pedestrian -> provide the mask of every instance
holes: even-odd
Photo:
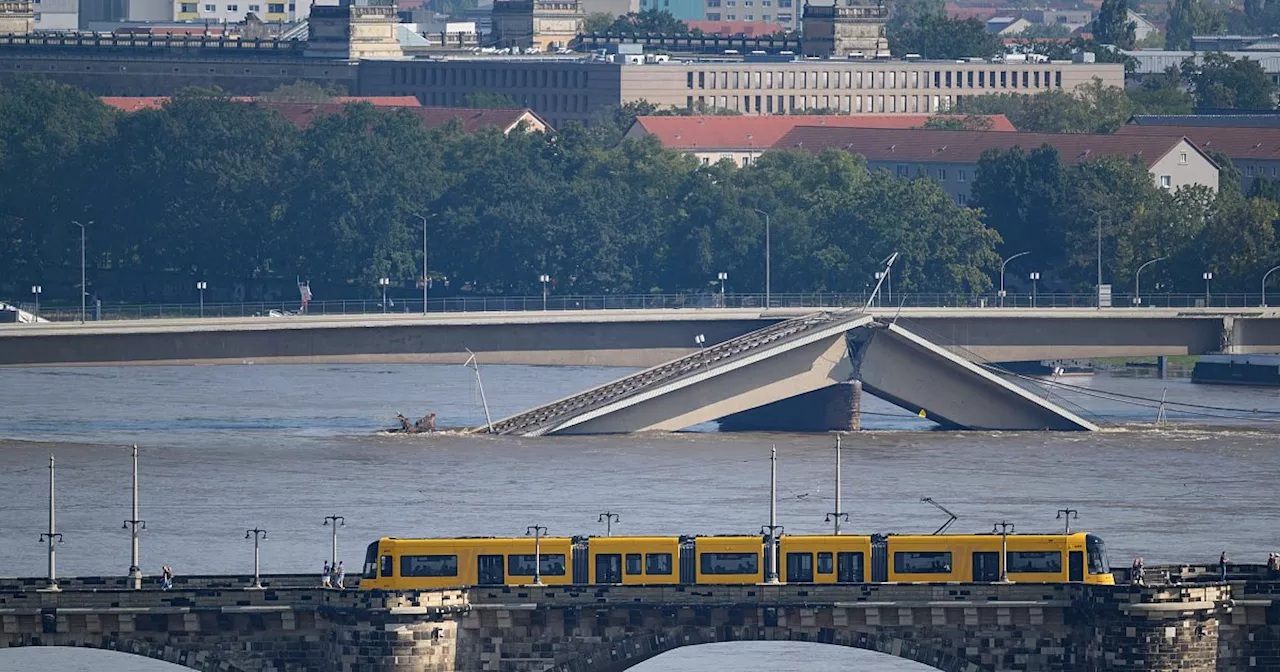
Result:
[[[168,565],[162,566],[162,582],[161,586],[162,590],[167,591],[172,589],[173,573],[172,569]]]
[[[329,561],[325,559],[322,571],[322,587],[327,588],[331,587],[331,567]]]
[[[1145,585],[1145,562],[1144,558],[1140,557],[1137,560],[1137,581],[1139,585]]]
[[[1139,560],[1136,556],[1131,563],[1130,582],[1136,584],[1140,583],[1139,576]]]
[[[1227,567],[1229,560],[1225,549],[1221,554],[1219,559],[1220,581],[1225,582],[1227,579]]]
[[[1280,554],[1274,553],[1269,554],[1267,566],[1268,574],[1268,579],[1275,579],[1280,578]]]
[[[345,589],[344,582],[344,570],[342,561],[339,561],[337,566],[334,571],[334,587],[341,590]]]

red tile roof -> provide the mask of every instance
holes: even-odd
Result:
[[[747,37],[766,36],[786,30],[781,24],[763,22],[692,20],[684,22],[690,30],[696,29],[707,35],[716,35],[730,37],[742,35]]]
[[[162,107],[170,99],[167,97],[114,97],[107,96],[101,97],[101,101],[109,106],[128,113],[133,113],[145,109],[150,109]]]
[[[333,99],[337,104],[367,102],[377,107],[421,107],[420,101],[415,96],[338,96]],[[128,113],[132,113],[144,109],[160,108],[169,101],[169,97],[115,97],[107,96],[101,98],[102,102],[110,106]],[[257,98],[241,96],[230,98],[238,102],[254,102]]]
[[[511,131],[521,120],[527,120],[533,125],[548,127],[545,121],[529,110],[524,108],[492,109],[433,107],[402,108],[420,118],[427,129],[446,125],[456,119],[460,121],[464,130],[469,133],[485,128],[495,127],[505,133]],[[259,102],[262,107],[276,111],[299,128],[306,128],[317,118],[324,115],[341,113],[345,106],[337,103],[320,104]]]
[[[769,115],[639,116],[627,136],[634,137],[645,134],[656,136],[665,147],[682,150],[752,148],[761,149],[770,147],[797,126],[814,126],[892,129],[916,128],[927,122],[932,115],[857,114],[851,115]],[[1004,115],[984,115],[992,121],[992,131],[1012,132],[1016,130]]]
[[[920,129],[894,130],[798,126],[773,145],[775,149],[798,149],[815,152],[833,148],[847,150],[864,156],[870,161],[886,161],[954,163],[977,163],[982,153],[990,148],[1003,150],[1018,146],[1028,151],[1046,144],[1056,147],[1063,162],[1080,162],[1102,156],[1117,155],[1125,157],[1137,156],[1148,168],[1185,139],[1180,135],[1150,135],[1004,133],[980,131],[953,131]]]
[[[1129,137],[1142,136],[1184,136],[1204,150],[1213,150],[1222,152],[1232,159],[1266,159],[1273,160],[1280,159],[1280,128],[1247,127],[1249,128],[1205,126],[1171,126],[1126,124],[1117,131],[1117,135]]]

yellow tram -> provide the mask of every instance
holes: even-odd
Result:
[[[544,584],[661,585],[668,584],[754,584],[764,582],[772,546],[764,536],[699,536],[691,537],[546,537],[536,543],[533,538],[379,539],[368,546],[359,588],[383,590],[419,589],[467,585],[527,585],[535,582],[535,565]],[[1001,579],[1002,542],[1006,544],[1007,579],[1018,582],[1114,584],[1103,540],[1084,532],[1065,535],[911,535],[782,535],[776,545],[779,579],[785,583],[944,582],[993,582]]]

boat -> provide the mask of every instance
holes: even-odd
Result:
[[[1229,385],[1244,385],[1280,387],[1280,354],[1266,354],[1262,355],[1207,355],[1200,358],[1195,365],[1191,379],[1193,383]]]

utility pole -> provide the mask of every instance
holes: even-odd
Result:
[[[81,281],[80,285],[81,301],[81,317],[80,321],[83,325],[86,320],[86,299],[87,295],[86,272],[86,227],[94,223],[91,219],[86,225],[74,220],[73,223],[80,227],[81,233]]]
[[[784,527],[777,524],[777,464],[776,445],[771,448],[771,467],[769,525],[762,527],[762,534],[766,535],[767,544],[766,549],[766,583],[775,584],[779,583],[778,560],[777,550],[778,546],[778,538]]]
[[[1002,535],[1002,541],[1000,563],[1000,582],[1005,583],[1009,583],[1007,568],[1007,537],[1008,533],[1014,531],[1014,524],[1004,521],[996,523],[993,527],[993,534],[998,533]]]
[[[135,443],[132,447],[132,514],[131,519],[125,520],[122,529],[131,529],[131,563],[129,569],[129,578],[132,589],[141,590],[143,575],[140,568],[140,556],[139,529],[146,529],[145,521],[139,519],[139,491],[138,468],[138,447]]]
[[[207,281],[197,281],[197,288],[199,293],[200,317],[204,318],[204,293],[207,288]]]
[[[245,539],[253,538],[254,542],[254,581],[250,589],[263,589],[260,577],[260,540],[264,542],[267,538],[267,533],[266,529],[254,528],[246,531]]]
[[[332,521],[331,561],[331,567],[336,566],[338,559],[338,526],[345,526],[345,520],[343,516],[331,515],[324,518],[324,525],[329,526]]]
[[[771,226],[769,213],[759,209],[754,210],[765,217],[765,248],[766,253],[765,258],[765,304],[764,308],[767,309],[771,306]]]
[[[1097,309],[1100,310],[1102,306],[1101,296],[1102,278],[1102,217],[1100,213],[1097,213],[1097,276],[1096,295]]]
[[[835,455],[835,511],[827,514],[825,519],[826,523],[834,521],[834,535],[841,535],[841,519],[848,520],[848,514],[841,511],[841,491],[842,487],[841,478],[841,436],[836,434]]]
[[[548,295],[548,284],[551,278],[548,274],[541,274],[538,279],[542,285],[542,310],[547,311]]]
[[[475,354],[467,348],[466,350],[469,354],[468,360],[464,363],[464,367],[469,366],[473,368],[486,419],[487,426],[489,433],[493,433],[492,421],[478,368],[478,361]]]
[[[599,514],[598,521],[606,523],[606,537],[611,537],[611,524],[614,522],[620,522],[620,515],[610,512],[606,512]]]
[[[423,215],[415,213],[415,216],[422,220],[423,260],[423,315],[427,314],[428,285],[427,242],[427,217]]]
[[[49,504],[48,531],[40,535],[40,542],[48,542],[48,584],[45,590],[50,591],[59,591],[56,575],[56,560],[55,543],[62,543],[63,539],[62,535],[56,532],[55,523],[55,458],[51,454],[49,462]]]
[[[535,564],[534,585],[542,585],[540,569],[540,538],[548,532],[546,526],[534,525],[527,527],[526,536],[530,534],[534,535],[535,547]]]
[[[1056,519],[1060,519],[1064,520],[1064,535],[1071,535],[1071,519],[1078,519],[1078,511],[1070,508],[1058,509]]]

